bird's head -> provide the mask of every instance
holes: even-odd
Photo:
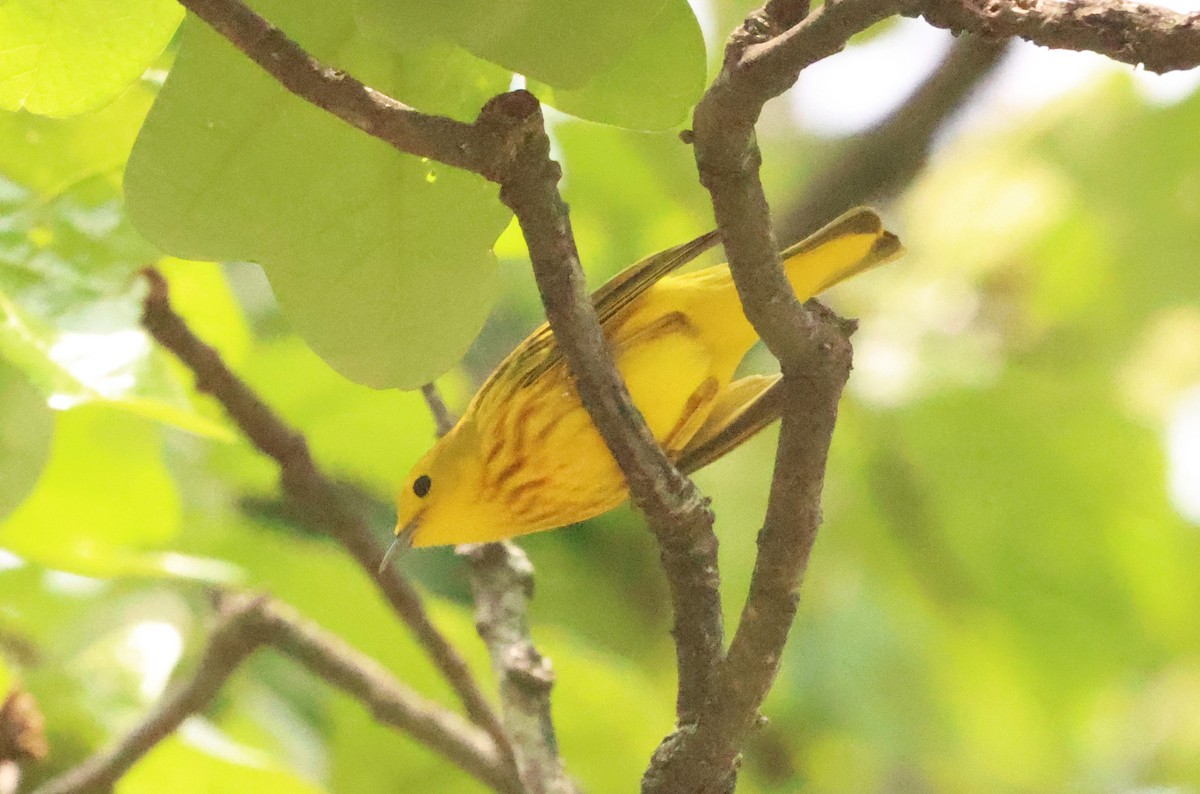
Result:
[[[494,512],[489,510],[480,493],[481,467],[478,441],[471,428],[460,425],[438,441],[414,466],[398,490],[396,540],[381,566],[381,570],[398,553],[411,546],[419,547],[459,542],[487,529],[490,517],[495,520]]]

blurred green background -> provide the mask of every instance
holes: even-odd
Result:
[[[1017,46],[938,133],[930,163],[901,194],[878,203],[910,255],[827,296],[837,310],[860,319],[854,372],[834,439],[821,528],[781,673],[745,755],[739,791],[1193,791],[1200,786],[1200,103],[1195,73],[1158,80],[1092,56]],[[141,267],[160,260],[181,313],[310,441],[318,462],[352,487],[382,538],[391,530],[391,490],[433,439],[433,425],[419,393],[372,389],[343,377],[395,367],[400,383],[456,358],[486,316],[482,335],[439,384],[454,409],[542,316],[520,237],[488,186],[395,154],[271,94],[272,133],[296,138],[261,146],[254,117],[231,121],[214,96],[188,97],[185,77],[161,87],[168,69],[214,69],[196,24],[173,37],[177,6],[139,1],[136,39],[90,85],[74,72],[0,94],[0,254],[0,688],[25,687],[44,711],[51,754],[23,769],[29,786],[64,770],[132,726],[204,645],[212,584],[270,591],[432,697],[454,701],[367,579],[332,542],[298,527],[278,499],[276,473],[138,327]],[[595,285],[639,257],[710,229],[711,213],[679,131],[699,88],[696,20],[665,3],[681,44],[653,49],[655,71],[692,75],[654,86],[637,59],[564,65],[519,61],[520,40],[480,45],[480,30],[445,29],[415,44],[381,4],[366,2],[307,46],[382,76],[406,102],[467,119],[518,70],[568,115],[551,114],[581,257]],[[591,522],[521,541],[538,569],[534,636],[559,673],[553,704],[566,766],[592,792],[631,791],[673,717],[674,671],[669,605],[652,537],[625,507]],[[476,792],[480,786],[292,664],[266,651],[234,677],[213,709],[156,749],[118,785],[118,792]],[[804,75],[795,91],[770,105],[760,125],[765,184],[781,218],[849,140],[893,109],[950,47],[950,36],[910,21],[890,23]],[[732,627],[747,586],[772,465],[774,428],[696,477],[716,509],[727,620]],[[488,679],[486,657],[474,632],[463,566],[447,548],[410,553],[401,563],[429,594],[437,619]],[[340,324],[393,262],[399,280],[369,296],[366,316],[403,316],[357,349]],[[696,3],[712,75],[722,39],[755,3]],[[275,202],[241,226],[210,214],[229,200],[239,208]],[[179,129],[198,101],[211,101],[212,134]],[[229,186],[202,174],[225,156],[243,157]],[[308,123],[343,137],[350,153],[305,139]],[[126,172],[133,140],[159,90],[163,96]],[[100,57],[65,35],[56,40],[87,64]],[[612,6],[614,37],[637,4]],[[436,15],[435,5],[411,0],[405,13]],[[273,178],[278,152],[299,164]],[[358,149],[386,171],[353,165]],[[162,252],[230,262],[162,260]],[[478,295],[450,291],[475,278]],[[450,341],[427,350],[423,332]],[[745,366],[770,369],[761,350]]]

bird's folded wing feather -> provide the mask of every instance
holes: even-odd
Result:
[[[676,459],[676,467],[685,474],[690,474],[716,460],[779,418],[782,408],[782,375],[753,375],[734,381],[716,398],[716,402],[705,422]]]

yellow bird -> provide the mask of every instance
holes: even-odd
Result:
[[[625,479],[580,401],[570,371],[545,323],[504,359],[471,402],[461,420],[422,457],[403,484],[398,497],[397,538],[380,569],[405,545],[421,546],[493,541],[572,524],[608,511],[628,498]],[[756,375],[732,381],[736,367],[758,338],[742,311],[728,266],[720,265],[685,274],[669,275],[719,241],[715,232],[651,256],[626,269],[594,293],[593,300],[610,349],[632,397],[657,441],[682,470],[690,472],[716,459],[778,417],[779,409],[773,386],[781,377]],[[904,250],[872,209],[854,209],[781,254],[793,289],[802,301],[849,277],[898,257]]]

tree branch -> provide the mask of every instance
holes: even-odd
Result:
[[[801,239],[844,212],[863,203],[885,199],[900,192],[924,166],[935,134],[1000,62],[1008,48],[1007,42],[990,40],[967,34],[958,39],[940,65],[908,98],[897,110],[873,128],[851,139],[827,166],[807,182],[803,196],[786,212],[778,225],[784,240]]]
[[[271,645],[300,662],[317,676],[362,702],[379,721],[409,734],[500,793],[521,794],[523,790],[503,755],[487,734],[390,677],[375,661],[358,653],[285,607],[262,596],[219,594],[217,602],[218,621],[194,673],[179,689],[159,702],[143,721],[111,748],[101,752],[65,774],[46,783],[33,794],[80,794],[108,790],[141,758],[191,716],[205,712],[225,682],[245,660],[263,645]]]
[[[932,25],[956,32],[967,31],[991,38],[1018,37],[1049,48],[1096,52],[1121,62],[1159,73],[1200,67],[1200,11],[1181,13],[1151,4],[1121,0],[1010,0],[906,0],[902,13],[908,16],[921,16]]]
[[[351,125],[403,151],[492,178],[493,164],[503,158],[504,140],[483,135],[472,125],[444,117],[424,114],[362,83],[353,77],[314,58],[278,29],[239,0],[178,0],[181,4],[200,18],[294,94],[342,119]]]
[[[503,182],[502,173],[513,152],[513,140],[491,130],[418,111],[317,60],[239,0],[179,0],[184,5],[295,94],[402,151],[481,174],[492,181]],[[1115,0],[1064,3],[1053,0],[883,0],[876,5],[876,21],[894,13],[925,17],[931,24],[957,32],[970,31],[991,38],[1017,36],[1047,47],[1093,51],[1158,72],[1192,68],[1200,64],[1200,13],[1183,14],[1144,4]],[[794,27],[795,10],[807,5],[786,0],[773,0],[764,7],[764,18],[781,30]],[[761,57],[762,53],[748,53],[747,61],[758,61],[765,72],[778,71],[777,56]],[[743,28],[742,36],[763,43],[754,23]]]
[[[549,659],[541,655],[533,645],[527,619],[527,606],[533,592],[533,568],[524,552],[517,545],[507,542],[460,545],[456,551],[469,561],[471,586],[476,605],[476,625],[489,651],[494,672],[499,683],[505,726],[513,744],[522,783],[531,794],[575,794],[578,790],[565,773],[559,756],[550,706],[550,693],[554,683],[554,673]]]
[[[775,676],[798,601],[797,593],[821,519],[820,500],[827,454],[842,390],[849,374],[851,358],[847,327],[814,303],[806,307],[797,301],[780,263],[768,207],[758,172],[761,160],[753,129],[764,102],[790,88],[803,67],[842,49],[851,35],[892,13],[896,7],[888,0],[845,0],[824,6],[797,24],[806,7],[801,3],[772,2],[755,12],[729,40],[723,69],[695,110],[693,139],[700,179],[710,193],[733,277],[747,317],[781,365],[784,378],[783,422],[766,518],[758,539],[759,548],[749,594],[728,655],[720,667],[716,695],[694,726],[685,726],[662,743],[643,779],[644,792],[731,792],[736,778],[736,758],[748,732],[758,721],[758,709]]]
[[[804,25],[787,26],[788,20],[765,13],[775,4],[769,3],[730,41],[739,63],[740,85],[749,92],[748,100],[759,105],[779,93],[778,85],[790,85],[787,75],[840,50],[848,38],[837,32],[842,24],[860,30],[894,14],[923,17],[929,23],[956,33],[967,32],[994,39],[1017,37],[1048,48],[1096,52],[1118,61],[1159,73],[1200,67],[1200,12],[1182,13],[1157,6],[1124,0],[939,0],[874,0],[834,4],[853,6],[825,16],[826,35]],[[828,10],[823,6],[812,18]],[[763,35],[769,28],[775,35]]]
[[[566,210],[556,187],[560,172],[551,159],[537,101],[524,91],[501,95],[487,105],[473,125],[419,113],[316,61],[238,0],[181,0],[291,91],[401,150],[476,172],[502,185],[501,196],[521,223],[552,329],[576,380],[579,396],[627,479],[633,501],[642,509],[659,539],[672,593],[680,684],[678,711],[682,723],[704,715],[694,734],[711,737],[718,765],[740,744],[746,720],[716,721],[711,715],[730,714],[730,702],[750,702],[774,674],[778,656],[760,650],[784,635],[819,513],[815,500],[823,463],[837,400],[849,367],[850,347],[838,324],[803,309],[794,299],[780,270],[766,204],[757,177],[759,158],[752,131],[763,103],[792,85],[801,68],[841,49],[851,35],[894,13],[922,14],[934,24],[992,35],[1017,34],[1044,45],[1094,50],[1159,71],[1197,65],[1196,15],[1178,15],[1120,1],[1059,6],[1040,0],[1010,6],[994,0],[985,8],[970,0],[845,0],[827,4],[802,23],[807,4],[793,0],[770,0],[731,41],[724,69],[695,113],[696,159],[705,185],[710,191],[737,285],[749,317],[780,362],[789,385],[783,432],[794,439],[781,444],[760,556],[784,537],[786,570],[763,567],[720,679],[726,685],[747,659],[755,674],[733,700],[714,701],[722,641],[715,539],[706,502],[658,448],[633,404],[609,355],[587,293]],[[459,691],[473,716],[503,743],[498,724],[470,684]],[[286,480],[302,499],[309,488],[323,490],[302,464],[289,468],[280,457]],[[368,535],[346,543],[357,559],[373,564],[381,550]],[[754,609],[783,605],[784,630]],[[392,584],[389,598],[407,601]],[[796,462],[795,476],[779,474]]]
[[[687,720],[708,696],[722,640],[717,593],[716,544],[706,503],[687,479],[675,471],[640,420],[612,364],[588,300],[565,209],[557,190],[558,171],[541,143],[545,138],[535,100],[519,91],[490,102],[473,125],[422,114],[317,61],[238,0],[180,0],[294,93],[403,151],[476,172],[502,184],[502,196],[522,224],[552,328],[577,379],[580,396],[628,480],[632,496],[658,535],[672,588],[681,675],[679,714]],[[790,86],[801,68],[841,49],[851,34],[895,13],[923,13],[937,25],[978,30],[990,35],[1015,33],[1048,45],[1096,49],[1127,61],[1135,55],[1151,68],[1181,68],[1194,53],[1195,18],[1114,2],[1073,11],[1034,0],[1032,11],[994,1],[987,9],[950,0],[849,0],[825,6],[801,25],[805,3],[773,0],[736,35],[727,53],[737,68],[724,70],[697,111],[696,131],[711,130],[714,138],[696,147],[707,186],[725,196],[725,231],[747,230],[745,238],[725,239],[731,258],[746,262],[742,283],[770,270],[775,255],[765,205],[752,193],[719,187],[728,169],[757,168],[757,148],[738,145],[753,140],[752,129],[763,102]],[[782,360],[800,357],[779,348],[817,332],[794,306],[763,302],[752,321],[790,330],[767,343]],[[732,204],[744,199],[762,204],[749,209],[740,222],[731,222]],[[1115,20],[1139,31],[1118,37],[1107,31]],[[1174,54],[1169,66],[1159,62],[1157,47]],[[728,152],[724,166],[705,152]],[[1048,34],[1050,24],[1064,26],[1068,34]]]
[[[514,211],[526,240],[548,321],[573,375],[580,399],[626,478],[634,504],[645,514],[658,539],[672,595],[680,688],[677,708],[681,719],[688,719],[708,697],[723,642],[716,555],[717,545],[708,504],[688,478],[678,472],[656,442],[633,403],[611,357],[588,292],[572,234],[568,211],[556,186],[562,171],[549,155],[549,144],[536,98],[526,92],[515,92],[494,98],[480,114],[480,122],[493,117],[507,118],[527,131],[501,181],[501,199]]]
[[[385,550],[363,518],[342,503],[331,481],[316,467],[303,436],[291,428],[227,367],[217,352],[197,338],[170,305],[166,281],[155,269],[143,270],[150,287],[144,303],[142,322],[151,335],[195,374],[197,390],[214,396],[250,441],[279,464],[283,491],[301,507],[299,518],[336,539],[374,580],[395,612],[405,623],[459,697],[473,722],[481,726],[503,750],[508,743],[496,713],[483,695],[464,659],[431,621],[417,590],[393,567],[378,573],[376,569]]]
[[[524,790],[514,773],[510,761],[487,733],[396,680],[375,660],[352,649],[336,638],[303,619],[288,606],[275,602],[261,601],[254,618],[262,640],[303,664],[318,678],[342,690],[366,706],[376,720],[406,733],[496,790],[508,794],[521,794]],[[243,595],[229,595],[223,601],[235,609],[248,598]]]

